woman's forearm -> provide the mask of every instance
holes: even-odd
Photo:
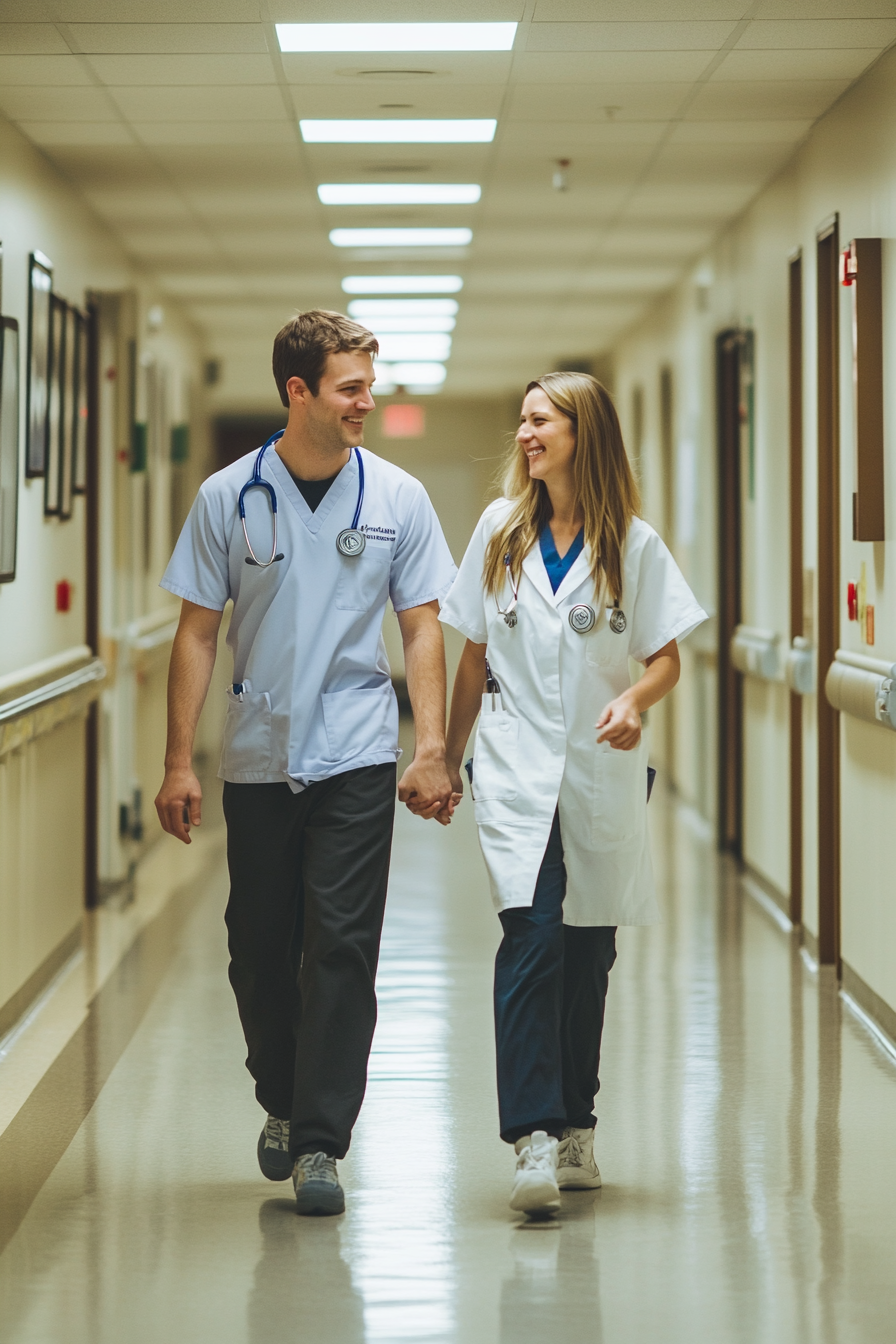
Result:
[[[629,692],[639,713],[643,713],[662,699],[672,690],[679,680],[680,668],[677,646],[673,646],[674,651],[670,653],[668,646],[650,659],[642,676],[631,688]]]
[[[467,640],[458,667],[453,689],[449,722],[447,734],[446,761],[449,771],[459,772],[465,748],[479,711],[485,680],[486,645]]]

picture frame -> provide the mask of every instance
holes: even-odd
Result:
[[[75,386],[73,406],[74,419],[73,430],[73,492],[77,495],[87,494],[88,414],[88,375],[89,331],[87,314],[75,309],[76,348],[75,361]]]
[[[60,408],[59,451],[60,455],[58,512],[61,519],[70,519],[73,512],[74,468],[75,458],[77,402],[77,311],[66,302],[62,318],[63,338],[60,354]]]
[[[52,264],[44,254],[36,251],[30,254],[29,269],[27,378],[26,387],[26,476],[30,478],[43,476],[46,472],[48,455],[48,422],[51,295],[53,270]]]
[[[12,582],[16,576],[19,467],[19,403],[20,369],[19,325],[16,319],[0,316],[0,583]]]
[[[44,515],[60,517],[63,487],[65,374],[66,370],[66,324],[68,305],[57,295],[51,293],[47,369],[46,451],[44,478]]]

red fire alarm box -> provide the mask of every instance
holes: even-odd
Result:
[[[66,580],[62,580],[56,583],[55,596],[56,611],[60,613],[66,613],[70,611],[72,599],[72,586],[70,582]]]

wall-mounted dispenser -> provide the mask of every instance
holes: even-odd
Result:
[[[828,702],[837,710],[863,720],[896,730],[896,666],[864,655],[838,650],[826,676],[825,691]]]
[[[730,645],[731,663],[743,674],[764,680],[779,681],[784,678],[780,648],[781,638],[776,632],[739,624],[735,629]]]
[[[815,649],[810,640],[802,636],[795,636],[791,647],[786,656],[784,668],[785,679],[792,692],[801,695],[815,694],[816,689],[816,662]]]

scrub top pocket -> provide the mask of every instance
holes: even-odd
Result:
[[[598,744],[594,760],[593,810],[592,817],[592,843],[602,849],[613,849],[637,839],[642,835],[646,805],[646,782],[643,755],[640,747],[628,752]]]
[[[331,759],[338,762],[349,760],[357,754],[359,743],[369,744],[369,751],[395,751],[398,738],[398,707],[390,681],[373,688],[353,689],[321,694],[321,699],[328,746]]]
[[[243,773],[260,774],[270,769],[272,752],[271,699],[267,692],[244,691],[241,697],[228,689],[228,705],[223,737],[222,765],[225,777]]]
[[[492,710],[484,706],[481,714],[474,748],[472,793],[475,802],[490,801],[514,801],[517,796],[516,778],[519,742],[519,720],[502,710]],[[490,702],[491,696],[485,696],[483,701]]]
[[[339,557],[341,572],[337,583],[334,604],[337,609],[345,611],[368,611],[385,598],[389,578],[392,552],[391,546],[368,542],[364,550],[358,557]]]

